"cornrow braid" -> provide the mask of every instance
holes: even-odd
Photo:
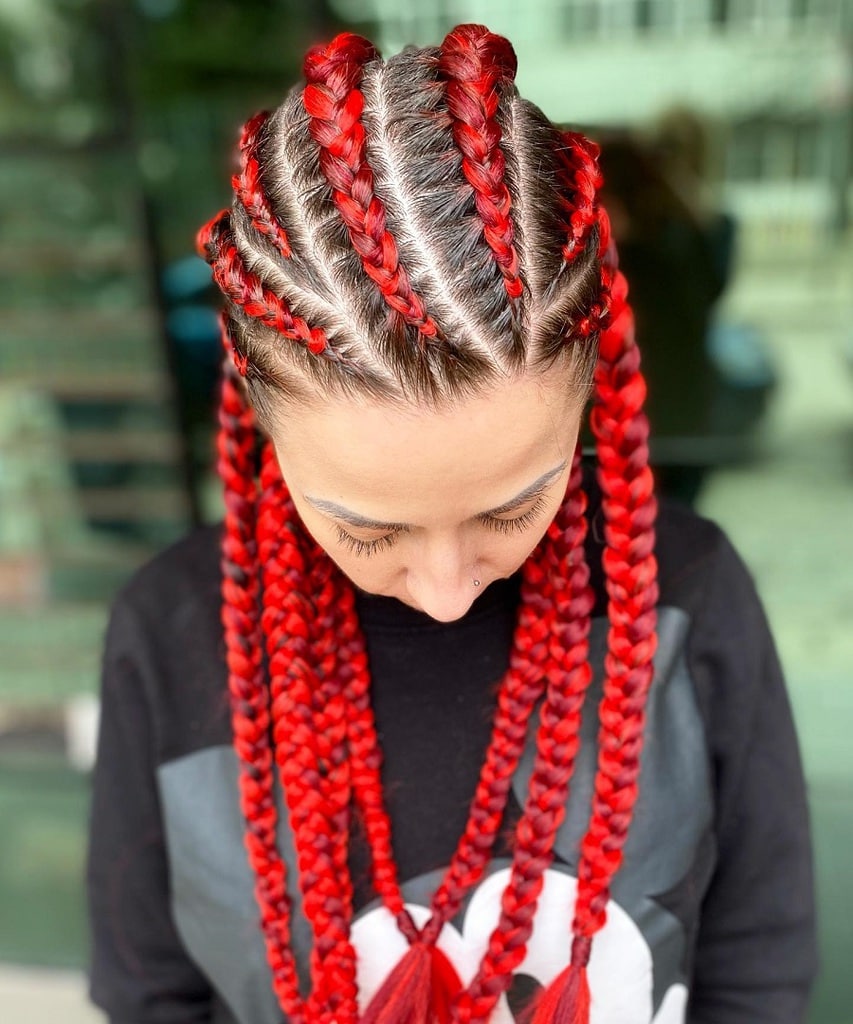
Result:
[[[567,221],[567,238],[562,250],[565,260],[570,263],[583,251],[590,233],[599,220],[599,205],[597,201],[597,194],[604,180],[597,163],[601,147],[578,132],[567,131],[562,134],[564,145],[557,149],[565,191],[564,208]]]
[[[261,180],[257,151],[260,134],[269,119],[269,112],[262,111],[252,117],[243,128],[239,143],[239,149],[241,156],[241,172],[232,176],[232,186],[239,200],[243,205],[251,220],[252,225],[262,234],[270,239],[282,256],[289,258],[292,252],[287,233],[270,207]]]
[[[517,65],[515,52],[507,40],[490,32],[483,25],[460,25],[446,36],[441,46],[438,68],[445,85],[448,109],[453,122],[453,138],[463,154],[462,171],[474,191],[476,208],[483,222],[483,233],[502,275],[507,294],[511,301],[518,300],[523,290],[518,254],[514,244],[514,227],[511,214],[512,200],[504,180],[505,157],[500,145],[501,129],[496,117],[501,87],[514,81]]]
[[[230,211],[223,210],[199,231],[197,238],[199,252],[212,267],[214,279],[225,296],[249,315],[289,339],[301,342],[314,354],[340,362],[341,356],[330,345],[325,331],[319,327],[310,327],[303,319],[292,312],[288,303],[262,284],[260,280],[246,268],[236,245],[230,225]]]
[[[343,33],[326,47],[317,47],[308,52],[304,64],[304,73],[307,83],[303,95],[304,107],[310,117],[309,131],[320,148],[320,166],[332,190],[332,197],[348,230],[353,245],[361,258],[365,272],[374,281],[387,304],[426,339],[441,338],[441,332],[433,319],[426,313],[423,301],[413,289],[407,272],[400,259],[395,240],[387,228],[385,209],[374,188],[374,175],[365,154],[365,130],[360,120],[365,100],[359,89],[363,65],[379,55],[367,40],[350,33]]]

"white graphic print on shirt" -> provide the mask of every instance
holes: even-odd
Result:
[[[653,956],[641,932],[624,910],[611,900],[607,908],[607,923],[596,936],[588,971],[592,999],[591,1024],[684,1024],[688,990],[681,984],[674,984],[668,990],[657,1013],[653,1015]],[[571,922],[576,892],[576,879],[560,871],[548,869],[528,948],[518,972],[528,975],[545,987],[564,969],[569,960],[570,936],[567,922]],[[464,985],[469,983],[477,970],[499,916],[501,896],[509,880],[509,869],[503,869],[490,876],[476,889],[466,909],[461,933],[450,924],[443,929],[438,945],[452,962]],[[398,960],[406,952],[407,944],[389,912],[382,906],[365,913],[353,925],[352,938],[357,954],[360,1008],[364,1009]],[[505,995],[500,998],[489,1024],[514,1024],[514,1018]],[[425,923],[429,915],[427,908],[409,904],[408,908],[418,927]],[[611,984],[614,977],[619,977],[619,985]]]

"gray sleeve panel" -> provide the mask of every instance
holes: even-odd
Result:
[[[272,987],[250,871],[243,842],[244,827],[237,797],[237,758],[231,747],[213,747],[160,766],[158,776],[170,862],[172,913],[182,941],[211,980],[224,1003],[233,1018],[222,1016],[223,1021],[235,1020],[241,1024],[279,1024],[281,1016]]]

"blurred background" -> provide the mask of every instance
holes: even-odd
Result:
[[[207,267],[193,255],[194,230],[227,202],[238,127],[255,110],[275,105],[297,77],[305,48],[347,26],[366,32],[389,54],[409,42],[435,43],[458,21],[481,21],[512,38],[519,55],[519,88],[554,120],[583,130],[601,143],[608,204],[632,294],[649,385],[655,466],[662,490],[715,519],[728,531],[757,578],[789,681],[808,777],[816,843],[823,969],[811,1017],[813,1024],[853,1023],[853,871],[853,763],[848,736],[853,704],[853,235],[850,220],[853,148],[853,3],[842,0],[402,0],[0,0],[0,1019],[6,1024],[92,1024],[101,1019],[84,997],[87,944],[82,883],[88,787],[96,725],[99,651],[110,597],[141,561],[221,509],[210,463],[218,339]]]

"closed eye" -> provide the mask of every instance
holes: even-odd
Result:
[[[544,496],[540,495],[531,508],[519,516],[510,519],[500,518],[487,513],[477,518],[491,529],[501,533],[510,533],[524,530],[540,517],[547,504]]]
[[[349,533],[336,523],[335,527],[339,543],[358,556],[370,557],[371,555],[391,548],[399,535],[404,530],[396,530],[378,538],[369,540],[358,538]]]
[[[339,543],[356,556],[367,557],[391,549],[401,533],[408,532],[402,529],[397,529],[375,539],[365,540],[354,536],[336,524],[335,527]],[[490,514],[483,514],[477,517],[478,521],[491,530],[504,534],[522,531],[534,523],[542,514],[547,504],[544,496],[540,495],[531,508],[518,516],[507,519]]]

